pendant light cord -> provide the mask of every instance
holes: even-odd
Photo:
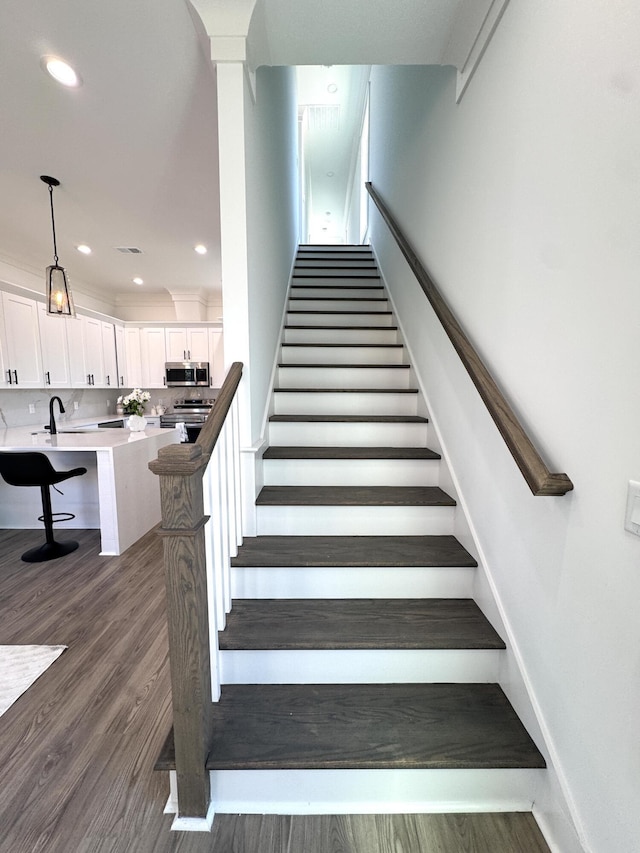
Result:
[[[55,265],[58,266],[57,244],[56,241],[55,220],[54,216],[53,195],[53,187],[50,183],[49,186],[50,201],[51,213],[52,227],[53,237],[54,255]]]

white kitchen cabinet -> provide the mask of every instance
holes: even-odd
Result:
[[[1,388],[43,388],[42,362],[38,320],[38,303],[31,299],[11,293],[2,292],[2,304],[4,319],[3,329],[4,333],[3,341],[4,361]],[[66,322],[61,317],[61,322]]]
[[[123,378],[124,380],[122,387],[130,389],[143,386],[141,346],[141,341],[140,328],[136,327],[125,327],[124,333],[125,337],[125,369]]]
[[[38,312],[44,383],[44,388],[67,388],[72,386],[72,378],[69,355],[67,329],[72,320],[58,317],[47,314],[46,305],[39,302],[37,308]]]
[[[166,359],[165,346],[165,329],[161,327],[150,327],[140,329],[140,339],[142,362],[142,385],[143,389],[165,387],[165,363]]]
[[[66,321],[67,323],[67,342],[69,357],[71,384],[75,388],[83,388],[89,386],[88,375],[85,371],[84,342],[83,325],[80,315]]]
[[[104,387],[104,363],[102,329],[102,321],[95,318],[77,315],[81,318],[83,329],[84,371],[86,376],[86,384],[91,387]]]
[[[116,352],[116,344],[113,324],[96,318],[78,314],[76,319],[67,321],[67,337],[72,387],[88,388],[86,387],[105,388],[118,386]]]
[[[116,350],[116,342],[114,330],[114,324],[108,322],[102,321],[101,326],[101,338],[103,362],[102,386],[117,388],[118,384]]]
[[[117,387],[124,387],[124,383],[126,372],[126,354],[125,327],[114,323],[115,345],[117,372]]]
[[[209,348],[210,376],[210,385],[214,388],[220,388],[224,382],[225,374],[223,339],[223,332],[221,328],[208,328]]]
[[[167,327],[165,331],[166,361],[190,361],[205,362],[209,361],[209,352],[208,329],[201,327],[193,327],[179,328]]]

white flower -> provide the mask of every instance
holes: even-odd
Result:
[[[126,413],[133,414],[142,415],[144,411],[144,404],[150,400],[150,393],[147,391],[143,391],[139,388],[134,388],[129,394],[121,398],[122,405]]]

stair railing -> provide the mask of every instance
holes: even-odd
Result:
[[[173,715],[173,728],[179,817],[204,818],[209,814],[211,795],[206,761],[210,750],[212,701],[219,699],[218,629],[222,629],[231,606],[230,561],[241,541],[241,505],[239,426],[237,392],[244,366],[237,361],[231,366],[218,396],[196,442],[192,444],[172,444],[160,449],[157,459],[149,463],[150,470],[159,476],[162,519],[160,533],[163,544]]]
[[[552,473],[548,468],[490,373],[408,241],[387,206],[371,183],[367,182],[365,186],[431,305],[489,412],[530,489],[535,496],[561,496],[573,489],[573,483],[565,473]]]

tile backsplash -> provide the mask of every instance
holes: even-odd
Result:
[[[118,396],[127,394],[131,389],[22,389],[0,390],[0,429],[21,426],[36,426],[40,428],[49,421],[49,402],[52,396],[60,396],[66,413],[60,416],[56,406],[56,422],[61,423],[76,418],[95,418],[103,419],[116,414],[116,403]],[[145,410],[150,413],[151,407],[160,403],[169,410],[176,399],[184,398],[188,389],[150,389],[151,398]],[[35,410],[30,413],[30,405]],[[73,404],[78,403],[77,410]]]

